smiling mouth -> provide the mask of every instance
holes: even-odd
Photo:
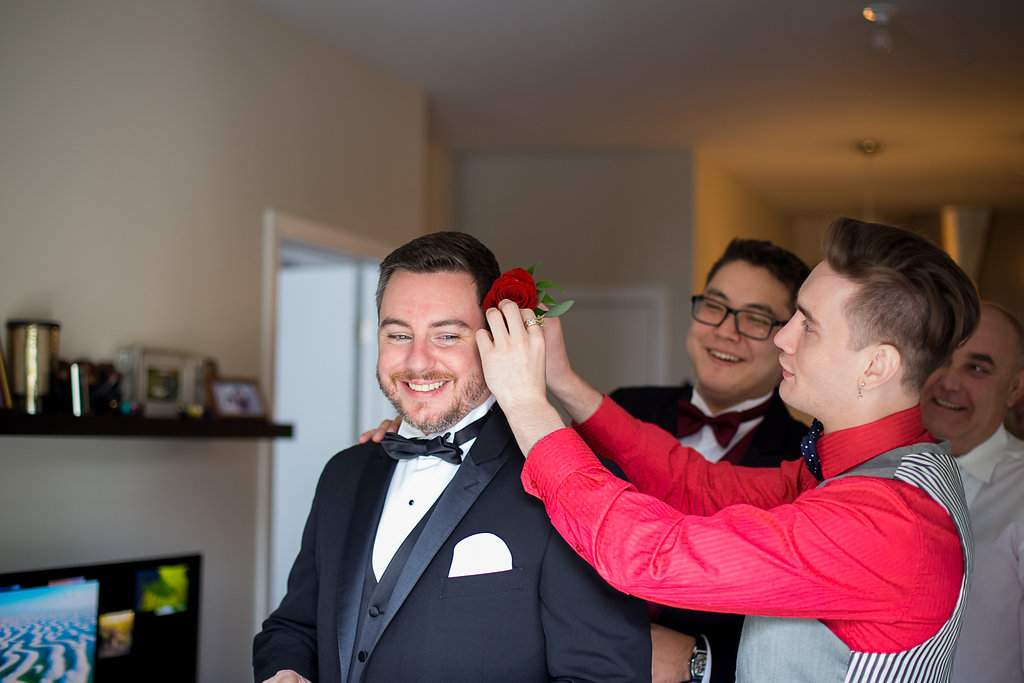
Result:
[[[742,358],[734,355],[725,353],[720,351],[714,350],[709,349],[708,352],[711,356],[719,360],[726,362],[734,363],[742,361]]]
[[[962,406],[948,402],[936,397],[932,399],[933,403],[941,407],[952,410],[959,411],[965,410],[966,409]]]
[[[424,393],[434,391],[442,387],[447,384],[447,380],[440,380],[424,384],[414,384],[406,381],[406,385],[411,391]]]

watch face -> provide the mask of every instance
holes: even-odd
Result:
[[[707,655],[705,651],[700,650],[696,650],[690,660],[690,670],[691,680],[696,681],[703,677],[706,667]]]

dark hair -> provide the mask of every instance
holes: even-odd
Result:
[[[796,298],[800,287],[810,272],[808,267],[801,259],[791,252],[764,240],[744,239],[734,238],[729,244],[723,254],[711,267],[705,281],[705,286],[723,265],[736,261],[743,261],[766,270],[776,279],[787,288],[789,295],[789,314],[795,311]]]
[[[420,273],[436,273],[441,272],[466,273],[472,278],[476,286],[478,300],[481,304],[494,281],[500,276],[501,272],[494,254],[475,237],[462,232],[447,231],[433,233],[417,238],[394,250],[380,264],[376,300],[377,309],[379,313],[384,291],[393,273],[398,270]]]
[[[912,391],[919,391],[927,379],[976,329],[980,314],[980,304],[976,288],[970,278],[947,253],[923,237],[903,229],[841,217],[827,228],[824,238],[824,257],[829,266],[838,274],[858,285],[858,289],[845,304],[844,311],[852,331],[851,344],[856,351],[872,343],[891,344],[900,352],[904,368],[903,386]]]

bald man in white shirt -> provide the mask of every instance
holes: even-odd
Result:
[[[1024,327],[1015,316],[997,304],[983,302],[978,330],[927,381],[922,394],[922,413],[925,426],[938,438],[949,440],[962,476],[975,539],[975,568],[954,663],[952,682],[1024,683],[1022,644],[1024,631],[1024,442],[1010,434],[1003,425],[1007,410],[1024,396]]]

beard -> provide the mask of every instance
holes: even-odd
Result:
[[[381,390],[395,408],[402,421],[414,426],[426,435],[443,432],[451,428],[464,418],[469,412],[481,404],[486,397],[487,391],[482,375],[473,375],[461,378],[452,375],[432,374],[394,373],[388,377],[388,383],[384,382],[378,369],[377,378]],[[448,405],[435,407],[441,412],[430,414],[421,412],[414,416],[415,406],[411,404],[407,409],[397,388],[400,383],[414,381],[448,381],[453,385],[454,395]],[[413,398],[410,403],[416,403]]]

